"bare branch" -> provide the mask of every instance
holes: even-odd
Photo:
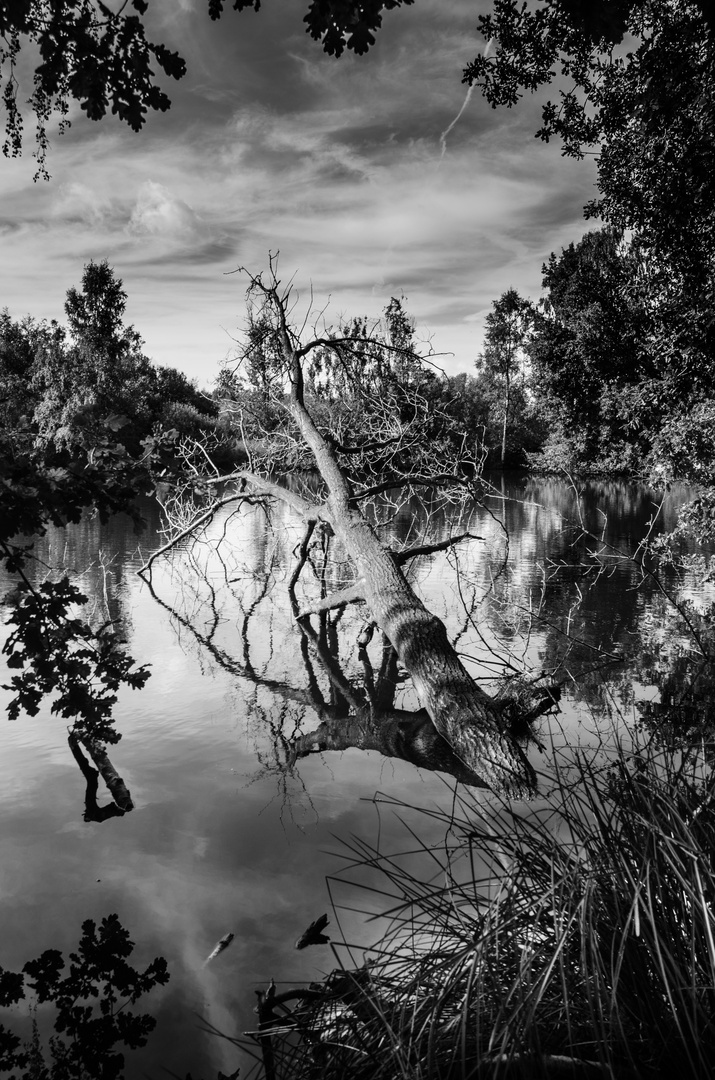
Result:
[[[456,486],[472,495],[474,488],[474,481],[466,477],[462,477],[455,474],[437,474],[433,476],[424,476],[410,473],[402,475],[395,474],[368,488],[363,489],[355,493],[350,500],[352,504],[384,493],[389,490],[409,484],[416,487],[420,486],[442,490],[447,486]]]
[[[298,553],[299,557],[288,584],[288,591],[295,611],[297,604],[295,597],[295,589],[303,568],[307,559],[311,540],[315,527],[315,521],[309,521],[306,526],[305,532],[298,549]]]
[[[228,496],[213,503],[209,509],[195,517],[188,525],[175,535],[166,543],[152,554],[137,572],[141,577],[147,572],[158,557],[166,553],[191,534],[211,520],[217,511],[222,507],[234,502],[239,502],[245,499],[244,493]]]
[[[347,446],[341,443],[333,437],[329,435],[329,440],[334,449],[345,456],[362,453],[368,453],[388,448],[394,445],[400,439],[400,435],[396,435],[388,439],[382,441],[353,446]]]
[[[253,488],[257,494],[277,499],[294,509],[306,521],[318,522],[323,519],[322,506],[316,503],[312,503],[276,482],[247,470],[237,470],[229,474],[218,478],[209,477],[202,479],[204,483],[210,486],[219,483],[223,484],[234,481],[241,481]]]
[[[393,555],[398,565],[402,565],[412,558],[429,555],[446,550],[468,539],[475,540],[482,540],[485,538],[469,532],[465,532],[448,538],[442,541],[429,544],[411,547],[400,552],[394,552]]]

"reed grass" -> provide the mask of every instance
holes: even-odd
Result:
[[[635,750],[618,749],[607,767],[579,759],[557,770],[552,796],[537,806],[498,804],[463,793],[449,812],[420,810],[384,798],[380,801],[410,820],[408,845],[398,854],[385,853],[356,839],[344,846],[345,869],[339,876],[363,887],[366,914],[381,908],[387,924],[365,964],[336,971],[316,987],[323,995],[286,1012],[282,1032],[271,1035],[277,1077],[368,1078],[375,1080],[563,1075],[650,1078],[712,1078],[715,1074],[715,780],[699,754],[644,747]],[[419,838],[434,831],[443,825],[446,841],[437,848]]]

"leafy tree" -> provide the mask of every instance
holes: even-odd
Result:
[[[525,357],[524,347],[528,328],[530,305],[512,287],[493,303],[493,309],[486,317],[486,332],[484,348],[477,361],[477,369],[496,385],[501,397],[500,407],[502,415],[500,463],[504,468],[507,454],[507,434],[514,410],[515,396],[521,388],[518,384],[520,377],[523,385]],[[524,403],[522,394],[522,408]]]
[[[588,4],[564,0],[549,0],[533,9],[512,0],[495,0],[493,13],[479,16],[479,30],[486,40],[496,39],[496,51],[479,55],[465,68],[464,80],[477,85],[492,107],[515,105],[524,91],[533,92],[563,75],[569,88],[559,90],[560,103],[548,101],[542,110],[542,126],[537,133],[542,139],[560,138],[564,154],[580,157],[592,146],[598,147],[598,174],[601,199],[589,208],[616,226],[633,228],[648,236],[649,246],[675,257],[685,235],[695,240],[696,222],[705,222],[711,228],[713,137],[712,122],[713,54],[706,6],[686,0],[658,0],[645,4],[637,0],[618,0],[614,3]],[[617,48],[628,35],[628,50]],[[690,259],[693,253],[679,252],[682,259]]]
[[[63,353],[65,341],[64,330],[56,324],[38,323],[29,317],[20,322],[13,321],[5,309],[0,315],[0,418],[4,431],[29,431],[38,397],[33,381],[39,357],[55,353]]]
[[[578,244],[571,244],[558,255],[552,253],[543,270],[544,301],[534,310],[528,345],[534,390],[540,410],[551,420],[551,449],[561,440],[563,444],[563,459],[558,463],[569,466],[591,464],[609,454],[624,464],[624,442],[642,443],[658,418],[653,390],[659,374],[652,348],[651,316],[641,283],[639,259],[612,228],[586,234]]]
[[[696,404],[685,412],[676,409],[654,439],[648,461],[653,481],[664,485],[677,478],[697,485],[697,496],[680,510],[677,525],[674,531],[657,545],[657,553],[670,561],[676,556],[680,539],[711,547],[715,538],[715,486],[712,481],[715,474],[715,398],[711,397]]]
[[[125,327],[123,321],[127,299],[121,279],[117,278],[107,260],[97,263],[92,261],[84,267],[81,290],[70,288],[67,293],[65,309],[71,335],[75,342],[87,355],[87,360],[97,369],[102,365],[103,370],[95,371],[98,378],[100,374],[113,379],[116,385],[118,375],[115,369],[129,350],[136,349],[141,339],[133,327]]]
[[[633,249],[641,259],[654,313],[659,318],[658,350],[673,368],[687,368],[688,377],[695,377],[715,348],[715,215],[715,77],[711,5],[684,0],[618,0],[612,3],[585,4],[575,0],[549,0],[534,7],[511,0],[495,0],[493,12],[478,19],[482,35],[496,41],[496,51],[486,50],[465,69],[464,79],[479,88],[491,106],[514,106],[524,92],[533,92],[561,77],[559,100],[545,103],[538,135],[543,139],[560,138],[564,154],[576,157],[596,153],[599,197],[586,208],[587,215],[598,216],[615,229],[633,231]]]
[[[57,448],[89,447],[96,435],[98,426],[112,413],[120,413],[125,402],[138,401],[131,385],[127,385],[140,369],[150,367],[140,351],[141,339],[133,328],[124,326],[123,317],[126,306],[126,294],[108,262],[90,263],[84,269],[81,290],[70,288],[65,306],[69,327],[69,341],[58,341],[59,348],[36,356],[33,372],[33,389],[38,400],[35,416],[38,434],[45,442],[55,444]]]
[[[324,345],[311,360],[306,372],[307,385],[311,391],[334,402],[349,399],[354,405],[366,395],[392,394],[397,387],[407,387],[421,381],[425,372],[424,362],[416,347],[414,325],[405,308],[405,298],[392,298],[384,310],[381,324],[372,323],[367,317],[358,317],[329,330]]]
[[[208,427],[216,409],[177,369],[156,368],[143,353],[143,341],[135,329],[124,322],[127,298],[122,282],[106,261],[86,264],[80,289],[70,288],[65,306],[69,327],[68,339],[60,331],[41,349],[35,349],[31,385],[36,404],[33,416],[38,438],[58,451],[89,451],[111,432],[119,433],[115,441],[133,456],[140,456],[142,440],[150,435],[154,426],[166,421],[165,411],[169,408],[169,420],[177,421],[169,406],[180,404],[196,410],[185,424],[194,435],[202,422]]]
[[[122,510],[132,516],[138,529],[143,524],[136,500],[180,468],[177,455],[178,423],[196,433],[214,410],[179,371],[155,369],[141,351],[141,337],[123,322],[127,296],[112,269],[105,262],[86,266],[81,289],[70,289],[67,300],[69,335],[56,324],[14,323],[6,312],[0,318],[0,407],[5,424],[0,432],[0,481],[3,491],[3,513],[0,522],[0,555],[8,571],[17,577],[19,601],[8,619],[12,628],[4,648],[13,676],[7,688],[14,692],[9,715],[36,714],[43,699],[50,698],[52,711],[74,722],[76,733],[111,743],[120,737],[112,726],[111,714],[120,685],[140,688],[148,677],[148,669],[136,665],[111,623],[95,627],[75,613],[86,599],[68,578],[34,584],[32,541],[25,538],[42,535],[50,524],[62,526],[94,511],[103,520]],[[162,418],[178,422],[168,431],[161,428]]]

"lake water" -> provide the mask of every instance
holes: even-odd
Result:
[[[134,811],[100,822],[84,820],[85,782],[69,749],[65,725],[45,708],[38,716],[0,725],[2,828],[0,835],[1,966],[15,970],[50,946],[67,952],[76,945],[83,920],[116,912],[136,943],[135,963],[142,966],[158,953],[168,960],[172,980],[140,1002],[158,1021],[146,1049],[127,1053],[127,1077],[212,1077],[244,1061],[236,1046],[205,1031],[207,1024],[230,1036],[255,1027],[255,992],[274,978],[282,988],[320,977],[338,964],[327,945],[296,952],[292,943],[330,905],[326,878],[341,870],[341,840],[356,835],[395,851],[407,842],[399,819],[372,802],[376,791],[413,805],[449,805],[456,780],[355,745],[320,751],[320,746],[370,743],[371,733],[351,727],[346,695],[378,674],[383,648],[376,635],[370,648],[372,676],[354,645],[363,620],[358,606],[350,608],[322,634],[323,662],[293,620],[287,589],[302,528],[286,509],[227,511],[197,543],[155,563],[150,585],[136,574],[148,552],[159,546],[157,509],[147,506],[148,530],[138,538],[125,520],[103,527],[95,520],[47,534],[37,551],[49,567],[72,569],[80,578],[95,617],[119,619],[133,656],[153,673],[144,690],[122,692],[114,717],[122,738],[109,755],[133,794]],[[491,691],[502,674],[561,682],[564,694],[558,715],[538,721],[539,745],[528,750],[547,798],[552,754],[565,747],[596,748],[615,731],[628,733],[641,716],[644,701],[657,700],[672,657],[691,648],[685,625],[665,594],[707,608],[712,602],[695,574],[653,580],[633,556],[645,535],[671,528],[688,491],[673,489],[663,503],[655,491],[619,482],[589,482],[578,489],[554,480],[499,478],[484,506],[469,513],[414,504],[389,520],[384,534],[407,544],[426,528],[434,539],[451,529],[477,535],[454,552],[419,559],[409,576],[429,607],[443,618],[473,673]],[[339,551],[315,549],[301,585],[304,600],[349,581],[349,569]],[[375,932],[360,914],[343,909],[339,923],[347,941],[368,946]],[[406,710],[416,706],[409,682],[399,677],[394,704]],[[227,931],[235,934],[233,944],[207,966],[202,965],[214,945]],[[340,901],[351,907],[350,889],[336,887]],[[100,784],[100,804],[111,801]],[[333,914],[329,931],[340,937]]]

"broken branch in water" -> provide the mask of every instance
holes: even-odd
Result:
[[[476,540],[483,540],[483,537],[473,534],[469,532],[465,532],[448,538],[442,541],[428,544],[411,547],[400,552],[395,553],[394,557],[396,561],[400,566],[409,560],[417,557],[426,556],[446,550],[462,542],[467,539]]]
[[[299,938],[295,941],[295,949],[300,950],[312,945],[324,944],[329,943],[330,938],[322,932],[329,923],[328,914],[323,914],[309,926]]]
[[[220,939],[212,951],[207,957],[203,966],[205,966],[219,955],[230,945],[234,938],[234,934],[230,931]]]
[[[355,585],[330,594],[312,604],[302,607],[295,617],[300,619],[310,615],[315,615],[355,603],[364,603],[363,589],[359,586]]]

